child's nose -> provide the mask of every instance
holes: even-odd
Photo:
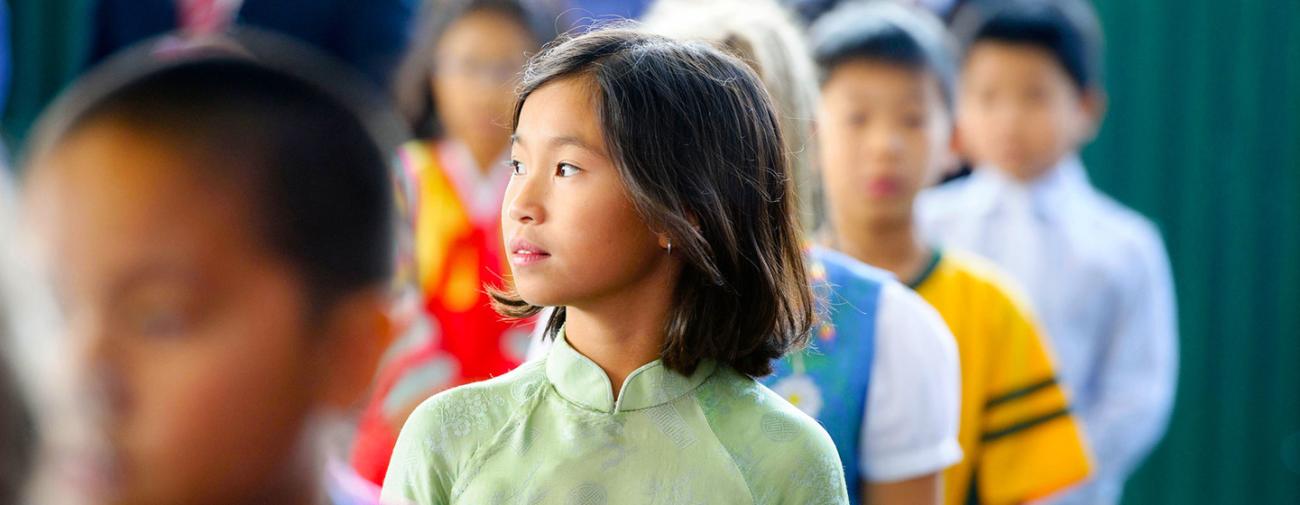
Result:
[[[72,377],[79,386],[79,392],[94,400],[90,413],[99,416],[119,416],[127,409],[129,402],[129,391],[128,382],[122,361],[124,357],[122,344],[101,327],[83,326],[78,332],[82,338],[75,375]]]
[[[872,157],[880,157],[891,158],[897,156],[902,149],[903,142],[901,133],[891,128],[882,127],[870,129],[867,135],[866,142],[867,154]]]
[[[540,182],[530,181],[531,177],[526,176],[516,179],[512,184],[518,183],[518,189],[511,198],[507,198],[506,209],[507,216],[510,220],[520,223],[538,223],[543,219],[545,212],[542,202],[542,195],[544,191]]]

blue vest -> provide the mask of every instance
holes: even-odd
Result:
[[[814,246],[808,256],[810,274],[819,314],[808,349],[780,359],[775,365],[775,373],[763,379],[763,383],[817,419],[832,438],[843,462],[851,504],[861,504],[861,438],[873,361],[877,311],[882,284],[892,278],[889,274],[835,251]]]

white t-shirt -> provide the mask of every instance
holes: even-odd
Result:
[[[867,416],[863,424],[861,456],[863,479],[873,482],[893,482],[938,472],[960,461],[963,455],[957,438],[960,412],[960,369],[955,339],[937,311],[912,290],[897,282],[889,282],[882,288],[877,315],[874,359],[867,401]]]
[[[917,294],[902,284],[890,281],[882,287],[878,308],[874,356],[865,417],[863,422],[861,455],[863,479],[879,483],[899,481],[939,472],[961,460],[962,452],[957,438],[960,407],[960,370],[955,340],[939,314]],[[541,338],[545,327],[542,323],[535,331],[526,357],[530,361],[544,357],[551,343]],[[540,316],[539,321],[547,321],[550,315],[549,309]]]

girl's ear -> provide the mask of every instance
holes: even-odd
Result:
[[[327,317],[318,347],[316,368],[318,406],[338,410],[350,409],[363,399],[370,387],[382,355],[395,336],[394,331],[391,296],[386,288],[375,288],[351,296],[339,302]]]

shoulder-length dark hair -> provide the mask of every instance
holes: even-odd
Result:
[[[669,369],[690,374],[703,359],[714,359],[754,378],[772,373],[771,361],[805,342],[814,316],[813,298],[808,286],[790,174],[777,114],[757,76],[742,62],[702,43],[684,42],[615,27],[588,33],[551,47],[534,59],[524,73],[514,114],[516,128],[522,106],[532,92],[559,78],[579,77],[591,80],[598,95],[597,109],[605,141],[631,200],[651,228],[667,233],[684,263],[665,330],[662,360]],[[502,315],[518,318],[536,315],[542,308],[530,304],[508,289],[493,293],[494,304]],[[561,306],[550,319],[545,333],[553,338],[566,317]]]
[[[398,67],[393,92],[398,107],[416,138],[432,138],[442,134],[433,100],[430,80],[435,68],[435,53],[443,36],[453,23],[473,13],[486,12],[497,13],[512,19],[529,32],[539,49],[555,38],[559,32],[568,28],[555,0],[425,0],[413,41]]]

